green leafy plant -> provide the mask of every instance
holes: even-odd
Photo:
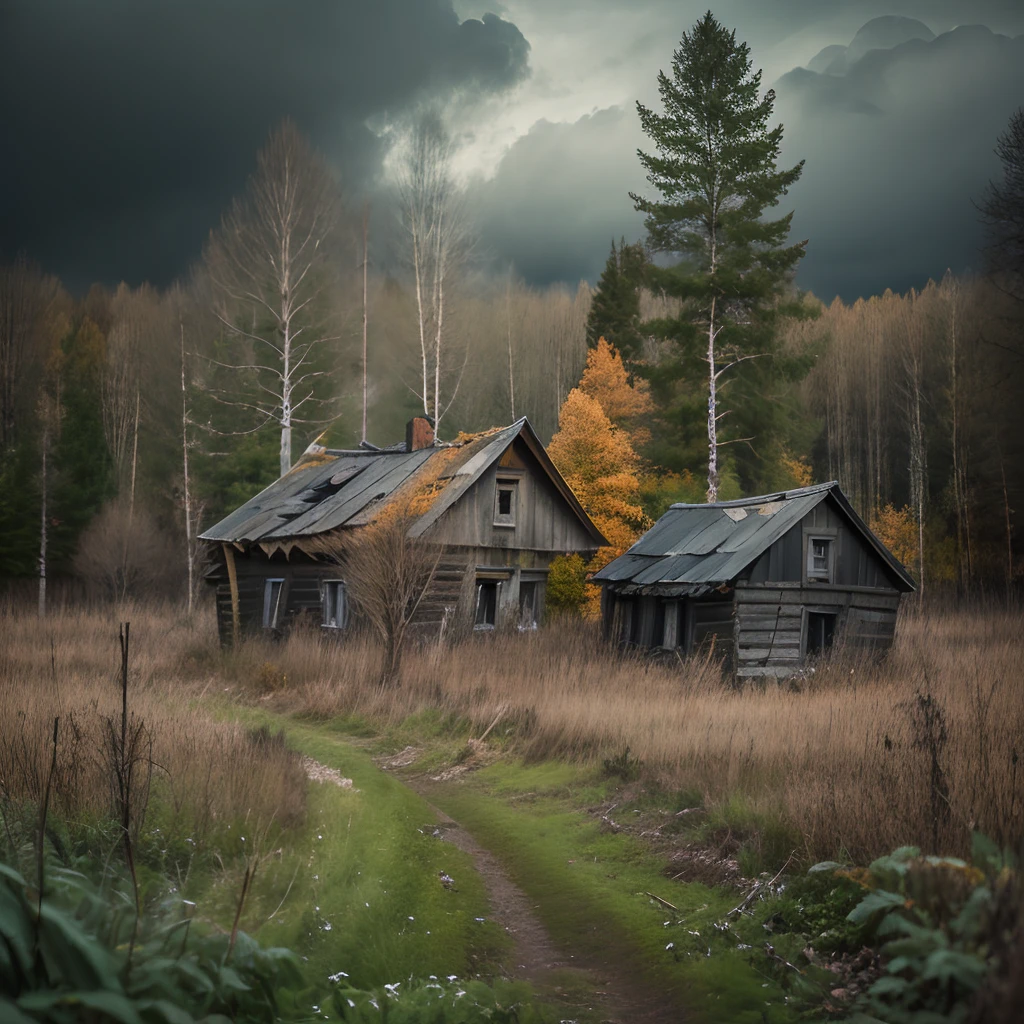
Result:
[[[0,1019],[51,1024],[77,1024],[81,1020],[116,1021],[125,1024],[183,1024],[230,1019],[269,1022],[278,1018],[278,998],[283,991],[302,985],[296,957],[287,949],[262,949],[249,935],[197,934],[181,900],[166,899],[136,922],[133,889],[124,879],[104,892],[97,891],[83,874],[65,869],[50,870],[54,893],[38,902],[20,873],[0,863]]]
[[[987,959],[990,924],[1002,892],[1012,882],[1015,869],[1011,857],[977,832],[973,838],[972,865],[956,858],[922,857],[917,847],[904,847],[872,863],[861,880],[870,889],[848,916],[849,922],[860,927],[863,940],[881,943],[879,950],[888,960],[884,975],[869,988],[866,1001],[870,1012],[893,1024],[927,1024],[968,1020],[974,997],[986,979],[989,967]]]
[[[627,745],[621,753],[612,757],[603,760],[603,774],[610,777],[616,777],[626,782],[633,781],[638,777],[643,764],[639,758],[630,756],[631,748]]]

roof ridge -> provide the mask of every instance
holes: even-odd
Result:
[[[825,491],[829,491],[838,486],[838,480],[831,481],[783,491],[772,492],[767,494],[711,503],[672,503],[670,509],[688,509],[742,507],[760,503],[761,504],[791,499]]]

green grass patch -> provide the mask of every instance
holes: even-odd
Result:
[[[332,735],[327,728],[285,723],[288,742],[303,753],[353,781],[350,789],[328,782],[311,784],[306,825],[291,834],[288,845],[276,850],[261,850],[260,866],[242,917],[242,927],[264,944],[290,947],[302,957],[303,971],[312,988],[305,994],[310,1004],[321,1005],[333,984],[343,983],[363,990],[434,975],[489,975],[509,942],[503,932],[486,918],[486,892],[467,855],[431,834],[435,816],[430,806],[400,782],[379,770],[366,752]],[[203,898],[203,909],[220,921],[229,915],[240,893],[240,859],[236,859]],[[240,717],[277,726],[283,723],[264,713],[244,712]],[[241,854],[245,844],[240,834],[234,854]]]
[[[756,919],[744,918],[723,931],[716,928],[739,899],[736,894],[697,885],[672,882],[662,874],[662,861],[638,838],[602,829],[599,818],[581,813],[581,809],[607,795],[610,784],[597,770],[552,763],[525,766],[501,762],[458,783],[432,786],[424,792],[499,857],[513,879],[528,895],[555,942],[597,965],[608,964],[654,988],[690,1018],[744,1024],[792,1020],[783,984],[757,960],[749,946],[764,946],[763,911]],[[674,905],[675,913],[646,895],[650,892]]]

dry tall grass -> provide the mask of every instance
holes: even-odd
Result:
[[[237,723],[218,720],[194,698],[213,686],[213,678],[196,670],[216,647],[216,636],[208,622],[193,631],[174,607],[123,606],[119,610],[63,611],[41,622],[33,615],[0,608],[0,626],[4,639],[0,655],[0,810],[38,803],[49,774],[54,716],[60,719],[56,767],[52,781],[51,808],[71,826],[102,822],[115,806],[107,721],[120,722],[118,619],[132,621],[128,711],[146,726],[146,751],[152,763],[151,788],[159,797],[150,808],[150,822],[181,839],[191,836],[198,847],[216,841],[219,833],[243,820],[255,829],[286,825],[304,814],[305,777],[300,765],[282,746],[263,742]],[[143,765],[136,773],[144,794],[147,771]]]
[[[313,631],[298,631],[283,644],[248,642],[235,652],[219,653],[210,620],[191,632],[168,611],[133,610],[138,710],[152,720],[163,745],[153,759],[168,758],[179,789],[269,809],[288,804],[276,766],[254,749],[237,727],[210,722],[196,699],[186,707],[181,697],[231,693],[317,717],[356,713],[394,721],[428,707],[468,717],[479,735],[500,711],[527,755],[592,759],[620,753],[627,745],[661,784],[702,793],[705,805],[783,821],[800,837],[803,857],[813,860],[845,852],[861,861],[908,842],[947,853],[965,853],[974,827],[1008,844],[1024,837],[1024,702],[1019,691],[1024,659],[1019,615],[990,608],[903,616],[894,650],[880,665],[838,657],[797,686],[770,684],[735,688],[723,681],[715,664],[696,660],[668,665],[609,653],[588,627],[551,627],[534,634],[483,637],[452,648],[429,645],[407,653],[400,688],[380,693],[378,649],[356,638],[340,644]],[[40,625],[35,618],[7,613],[0,625],[9,639],[0,663],[0,719],[6,735],[21,713],[45,758],[46,724],[57,705],[100,714],[115,697],[116,616],[82,612],[65,614]],[[58,686],[51,679],[49,637],[54,637]]]
[[[1019,615],[990,607],[902,617],[896,646],[885,661],[875,664],[840,654],[798,684],[747,684],[738,690],[723,680],[716,664],[698,660],[665,664],[611,654],[588,628],[550,628],[534,635],[496,636],[449,649],[427,647],[407,658],[401,691],[382,695],[375,689],[375,651],[357,643],[338,647],[301,634],[276,649],[253,645],[235,657],[274,664],[289,681],[276,697],[283,705],[321,716],[353,711],[394,718],[430,706],[465,714],[481,732],[503,708],[506,721],[518,723],[525,753],[587,760],[619,753],[627,746],[664,785],[700,791],[708,808],[739,804],[749,813],[783,820],[800,835],[805,858],[825,858],[843,852],[862,860],[909,842],[947,853],[967,853],[971,829],[981,829],[1002,842],[1017,843],[1024,835],[1024,710],[1021,689],[1024,651]]]

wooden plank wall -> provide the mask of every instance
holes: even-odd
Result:
[[[750,570],[749,580],[756,583],[781,582],[801,582],[805,579],[806,557],[805,536],[819,530],[825,535],[834,537],[835,549],[835,582],[846,586],[891,589],[894,585],[893,575],[884,562],[833,504],[829,498],[818,505],[802,520],[766,550],[754,563]]]
[[[736,619],[736,666],[738,676],[784,675],[794,671],[802,664],[804,656],[804,614],[806,610],[834,612],[837,616],[835,641],[877,651],[885,650],[892,644],[900,595],[897,591],[822,584],[806,587],[796,584],[783,585],[738,581],[735,593]]]
[[[517,438],[498,463],[486,470],[476,484],[449,509],[430,532],[431,540],[460,546],[484,548],[498,557],[505,551],[514,553],[527,550],[557,554],[580,552],[586,557],[596,551],[597,545],[522,441]],[[518,480],[518,505],[514,527],[494,525],[494,506],[496,482],[499,476]]]

